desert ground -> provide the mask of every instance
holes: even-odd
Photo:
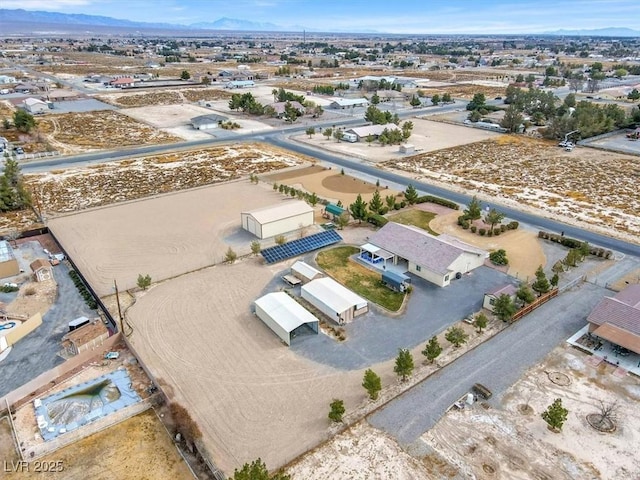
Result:
[[[34,472],[35,464],[31,464],[29,478],[39,479],[84,480],[89,478],[95,480],[169,480],[194,478],[177,451],[164,427],[151,409],[121,423],[77,442],[39,460],[43,463],[52,462],[62,462],[63,470],[59,472]],[[10,460],[18,461],[18,457],[7,449],[7,434],[11,434],[4,427],[7,421],[0,421],[0,453],[10,466]],[[9,473],[5,470],[5,480],[21,480],[25,478],[25,473]]]
[[[250,254],[250,242],[256,238],[240,228],[240,212],[290,200],[267,185],[252,185],[246,180],[232,182],[108,207],[95,209],[77,214],[49,219],[49,227],[100,297],[111,294],[114,278],[123,290],[135,287],[138,274],[149,274],[154,281],[160,281],[221,262],[230,245],[239,255]],[[193,208],[197,205],[209,208]]]
[[[461,191],[478,193],[479,199],[499,203],[504,203],[517,208],[530,207],[567,223],[579,224],[608,235],[613,235],[636,243],[640,232],[640,221],[637,213],[640,209],[637,192],[637,159],[633,156],[578,147],[572,152],[565,152],[552,143],[528,138],[503,135],[495,139],[417,155],[399,160],[390,160],[380,165],[385,168],[411,175],[415,178]]]
[[[500,137],[501,134],[484,130],[432,121],[421,118],[410,118],[414,126],[412,134],[407,143],[414,145],[417,152],[430,152],[470,144]],[[326,150],[359,158],[375,163],[382,162],[396,162],[405,159],[407,155],[398,153],[398,146],[382,146],[376,143],[370,144],[363,142],[350,143],[344,141],[338,142],[334,139],[327,140],[319,131],[310,139],[308,135],[298,135],[294,137],[297,141]]]
[[[544,361],[528,370],[517,383],[505,393],[498,408],[484,408],[480,403],[462,411],[452,410],[443,417],[435,427],[422,436],[422,453],[412,456],[401,448],[394,439],[370,426],[364,421],[335,437],[289,466],[288,470],[294,477],[310,480],[348,478],[358,479],[375,478],[399,479],[412,478],[467,478],[515,480],[544,479],[588,480],[593,478],[635,480],[640,469],[640,461],[636,455],[640,428],[640,416],[636,408],[640,395],[637,377],[616,375],[614,366],[607,364],[592,365],[589,356],[566,345],[560,345]],[[601,399],[606,403],[617,401],[617,430],[612,433],[599,433],[586,422],[586,415],[598,412]],[[549,431],[540,415],[555,398],[560,398],[570,413],[561,433]],[[569,383],[554,384],[549,373],[565,374]]]

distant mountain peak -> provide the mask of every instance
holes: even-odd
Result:
[[[594,29],[579,29],[573,30],[563,29],[547,32],[543,33],[549,35],[572,36],[592,36],[615,37],[636,37],[640,36],[640,31],[625,27],[604,27],[606,28]]]

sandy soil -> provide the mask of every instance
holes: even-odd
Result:
[[[190,124],[191,118],[212,113],[210,109],[190,104],[178,104],[176,105],[168,105],[146,106],[142,107],[121,109],[120,112],[130,117],[160,129],[164,129],[181,125]]]
[[[265,180],[269,182],[281,183],[297,188],[301,188],[309,192],[314,192],[320,197],[335,203],[340,200],[345,207],[356,201],[358,194],[362,195],[363,200],[369,201],[377,188],[380,192],[383,198],[388,195],[399,195],[397,191],[385,188],[383,183],[379,188],[368,182],[346,175],[341,175],[339,171],[318,166],[308,168],[288,171],[265,176]]]
[[[498,137],[502,134],[488,131],[426,120],[421,118],[410,118],[414,125],[412,134],[407,143],[414,145],[417,152],[429,152],[477,142]],[[342,141],[338,143],[335,139],[328,140],[320,133],[316,133],[311,139],[306,135],[301,134],[293,137],[297,141],[331,151],[363,159],[372,162],[394,161],[408,156],[398,152],[398,145],[392,146],[382,146],[376,143],[370,144],[363,142],[350,143]]]
[[[287,201],[283,195],[273,191],[269,185],[253,185],[246,181],[238,181],[93,210],[83,213],[55,218],[49,221],[49,226],[79,268],[100,296],[111,294],[114,278],[122,291],[135,287],[138,274],[149,274],[155,282],[221,262],[230,244],[239,255],[250,253],[250,242],[256,238],[240,229],[240,212]],[[209,208],[192,208],[195,204]]]
[[[579,148],[567,153],[551,142],[507,135],[481,142],[386,162],[383,166],[446,188],[477,194],[480,199],[509,205],[520,209],[531,208],[543,211],[561,221],[582,226],[609,235],[614,235],[632,242],[639,242],[640,224],[636,171],[637,157],[585,148]]]
[[[460,214],[459,210],[445,215],[437,215],[430,223],[430,227],[436,232],[450,234],[468,243],[489,251],[504,249],[507,253],[507,257],[509,261],[508,273],[523,280],[533,278],[539,265],[546,266],[546,258],[541,243],[535,232],[521,228],[504,232],[498,236],[484,237],[463,229],[457,225],[457,219]]]
[[[161,384],[168,383],[176,401],[185,405],[197,420],[203,433],[203,439],[217,465],[228,474],[235,468],[260,456],[272,468],[282,465],[328,437],[327,406],[333,397],[343,398],[348,406],[355,404],[362,395],[359,387],[361,372],[345,373],[301,359],[283,345],[271,331],[249,311],[248,305],[259,296],[263,287],[282,266],[270,267],[258,266],[257,259],[248,259],[234,265],[221,265],[180,277],[154,287],[140,298],[127,314],[134,328],[131,339],[142,360]]]
[[[46,472],[34,473],[35,464],[31,464],[31,472],[28,478],[41,478],[67,480],[84,480],[89,478],[93,480],[168,480],[193,478],[188,468],[175,448],[168,434],[152,410],[149,410],[108,429],[79,441],[39,460],[41,465],[46,462],[62,462],[63,471],[58,473]],[[26,478],[24,473],[6,473],[5,480],[21,480]]]
[[[590,357],[567,346],[560,346],[547,357],[544,362],[532,368],[505,394],[502,407],[497,410],[485,410],[477,406],[462,412],[451,412],[422,437],[425,442],[450,461],[459,466],[466,475],[485,478],[492,468],[495,472],[490,478],[510,480],[535,478],[572,480],[598,478],[606,479],[635,480],[640,469],[637,447],[640,441],[640,415],[636,405],[640,398],[640,386],[636,377],[630,376],[621,377],[613,373],[616,367],[605,363],[595,368],[587,361]],[[606,403],[618,401],[618,428],[614,433],[606,434],[595,431],[586,421],[586,415],[597,412],[601,400]],[[561,398],[570,415],[561,433],[551,433],[540,415],[555,398]],[[559,372],[568,376],[571,383],[567,386],[559,386],[549,380],[548,372]],[[522,406],[528,404],[534,410],[528,414],[521,413]]]
[[[55,302],[57,294],[57,285],[54,279],[50,279],[42,282],[27,282],[21,285],[17,298],[6,306],[6,310],[8,314],[22,315],[28,318],[39,312],[44,315]]]

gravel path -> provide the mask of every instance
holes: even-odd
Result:
[[[494,396],[489,403],[495,405],[499,404],[502,393],[519,378],[526,369],[538,362],[560,343],[584,325],[586,316],[602,297],[611,293],[604,288],[585,282],[579,287],[562,294],[484,344],[461,357],[453,363],[394,400],[384,408],[369,418],[370,424],[391,434],[403,445],[408,445],[416,441],[425,432],[434,426],[449,406],[464,394],[476,382],[482,383],[493,391]]]

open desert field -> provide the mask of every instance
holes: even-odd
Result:
[[[636,455],[640,428],[640,416],[636,408],[640,395],[640,388],[636,377],[614,375],[615,366],[604,364],[592,366],[588,356],[563,344],[546,357],[544,361],[528,370],[519,381],[505,393],[499,407],[485,409],[479,403],[462,411],[452,410],[420,438],[424,447],[412,452],[404,451],[394,439],[362,421],[296,461],[287,469],[294,477],[312,480],[385,478],[394,480],[424,478],[467,478],[509,480],[582,480],[603,479],[635,480],[640,469],[640,461]],[[598,412],[601,399],[606,403],[617,401],[617,430],[612,433],[599,433],[586,423],[586,415]],[[555,398],[560,398],[570,413],[561,433],[554,433],[548,430],[540,415]],[[549,372],[566,375],[569,383],[555,384],[550,380]]]
[[[143,361],[162,385],[168,385],[173,399],[187,407],[197,421],[203,433],[203,440],[218,467],[229,474],[237,467],[260,456],[271,469],[283,465],[329,436],[328,406],[332,398],[342,398],[349,407],[362,400],[361,371],[344,372],[303,359],[284,346],[280,341],[250,310],[249,304],[260,296],[265,285],[283,265],[271,268],[261,265],[255,259],[247,259],[233,265],[220,265],[182,276],[153,287],[141,296],[127,312],[128,319],[133,326],[132,343]]]
[[[159,130],[131,118],[116,111],[106,110],[104,111],[53,115],[42,118],[38,122],[39,133],[45,137],[47,142],[54,148],[62,153],[72,154],[104,149],[109,150],[129,146],[138,146],[142,144],[160,144],[178,142],[183,139]]]
[[[412,134],[407,143],[413,144],[418,152],[430,152],[474,143],[486,140],[498,138],[501,134],[484,130],[455,125],[418,118],[410,118],[414,125]],[[386,161],[395,162],[407,157],[398,152],[398,145],[390,146],[382,146],[376,143],[370,144],[363,142],[350,143],[344,141],[338,142],[334,139],[327,140],[321,133],[316,133],[311,139],[306,135],[302,134],[294,137],[297,141],[327,150],[367,160],[376,163]]]
[[[49,227],[100,296],[111,295],[114,278],[123,290],[135,287],[138,274],[149,274],[154,281],[159,281],[222,262],[229,245],[240,255],[250,253],[250,242],[256,238],[240,228],[240,211],[250,210],[290,200],[266,185],[253,185],[244,180],[97,209],[77,214],[49,219]]]
[[[78,480],[161,480],[190,479],[194,477],[177,451],[169,435],[152,410],[148,410],[108,429],[90,436],[38,460],[43,464],[61,462],[62,470],[58,472],[34,472],[35,464],[31,463],[31,469],[28,478],[37,479]],[[23,473],[8,473],[5,469],[4,480],[22,480],[28,477]],[[10,467],[11,458],[6,459]],[[0,431],[0,437],[4,437],[4,433]]]
[[[381,164],[382,167],[407,173],[414,177],[469,193],[477,192],[479,199],[512,205],[518,208],[531,207],[568,223],[587,225],[591,229],[638,243],[640,232],[640,198],[637,193],[637,180],[640,164],[637,157],[579,147],[572,152],[566,152],[552,143],[528,138],[502,135],[494,139],[388,161]]]

